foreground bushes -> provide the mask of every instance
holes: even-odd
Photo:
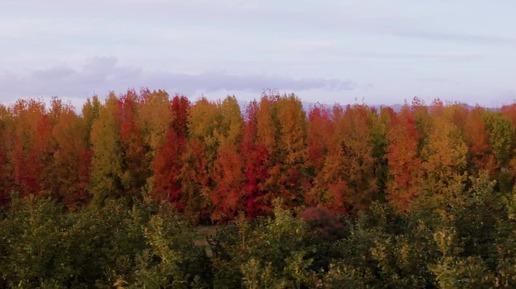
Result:
[[[8,211],[4,212],[4,218],[0,223],[0,277],[1,287],[16,288],[113,288],[113,284],[128,284],[136,288],[159,288],[168,284],[176,288],[190,288],[192,283],[198,288],[205,288],[210,279],[208,261],[203,249],[193,244],[194,230],[164,207],[157,207],[150,203],[138,203],[129,208],[120,202],[108,202],[104,207],[87,209],[74,213],[63,213],[63,209],[46,199],[30,197],[24,199],[14,199]]]
[[[242,217],[222,227],[203,245],[195,228],[171,212],[170,208],[147,201],[136,201],[129,206],[121,201],[107,203],[101,208],[93,207],[70,213],[47,199],[31,197],[23,199],[14,198],[10,207],[1,211],[0,230],[0,288],[288,288],[516,288],[516,224],[514,220],[514,195],[496,193],[487,178],[472,179],[470,188],[462,192],[460,201],[436,208],[425,208],[423,203],[409,213],[402,214],[388,205],[377,203],[354,219],[336,218],[323,208],[311,208],[303,212],[293,212],[280,209],[282,203],[276,202],[273,216],[252,221]]]

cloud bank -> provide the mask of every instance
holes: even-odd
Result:
[[[211,71],[194,74],[166,71],[147,72],[141,68],[120,65],[116,57],[96,57],[88,60],[80,69],[64,66],[32,71],[25,74],[6,71],[0,73],[0,98],[6,102],[23,97],[45,97],[52,96],[86,98],[95,94],[103,95],[111,90],[121,92],[131,88],[149,87],[151,89],[164,89],[172,93],[180,93],[191,96],[199,91],[206,93],[223,90],[236,93],[240,91],[255,92],[259,95],[263,90],[272,89],[297,92],[307,90],[320,89],[330,91],[338,91],[353,90],[358,86],[355,82],[347,80],[316,78],[305,78],[295,79],[288,76],[282,76],[255,74],[242,75],[230,74],[223,71]]]

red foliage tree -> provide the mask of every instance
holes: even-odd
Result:
[[[184,152],[186,151],[187,137],[187,124],[188,114],[190,107],[190,101],[184,96],[177,95],[170,100],[169,108],[172,113],[171,120],[168,127],[164,141],[158,146],[155,155],[152,165],[154,176],[154,185],[152,193],[153,197],[159,200],[166,200],[175,205],[176,209],[181,211],[184,207],[183,198],[183,194],[180,177]]]
[[[250,218],[254,218],[264,210],[259,198],[265,194],[262,184],[265,182],[267,175],[268,153],[265,145],[259,142],[257,135],[257,114],[259,107],[258,103],[256,101],[252,101],[248,106],[246,112],[243,130],[243,138],[241,144],[241,152],[244,157],[244,165],[245,179],[243,187],[245,202],[245,207],[246,215]]]
[[[140,96],[133,90],[129,90],[127,93],[121,96],[118,102],[117,115],[117,121],[119,125],[120,140],[120,144],[123,155],[123,162],[122,167],[123,173],[121,177],[122,186],[126,195],[132,197],[139,196],[143,187],[144,187],[150,174],[150,163],[147,154],[149,148],[145,147],[141,128],[138,125]]]

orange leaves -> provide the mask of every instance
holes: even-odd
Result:
[[[367,207],[374,199],[377,192],[375,169],[375,160],[373,155],[372,129],[374,113],[371,109],[363,105],[347,106],[345,110],[336,105],[332,108],[331,124],[326,124],[327,134],[327,154],[321,168],[315,171],[315,177],[312,189],[307,199],[309,205],[316,205],[321,204],[336,211],[360,210]]]
[[[266,150],[265,164],[266,176],[259,188],[261,192],[259,199],[263,208],[271,208],[271,201],[277,197],[282,197],[286,204],[293,206],[303,202],[305,189],[308,189],[307,168],[308,153],[306,142],[307,129],[306,118],[301,101],[294,95],[285,96],[275,95],[263,95],[256,112],[256,145]]]
[[[214,221],[232,219],[236,216],[238,212],[243,210],[244,194],[243,186],[244,180],[244,162],[243,157],[240,152],[241,147],[240,144],[242,137],[243,121],[239,105],[234,97],[227,97],[219,106],[221,117],[221,123],[217,132],[217,137],[219,142],[219,146],[217,150],[217,155],[214,166],[213,179],[215,187],[212,193],[212,200],[214,208],[211,218]]]
[[[354,210],[360,210],[368,207],[377,193],[375,169],[375,165],[373,155],[372,130],[372,119],[374,112],[368,107],[364,105],[347,106],[345,113],[341,119],[337,120],[337,134],[341,136],[340,147],[342,151],[344,179],[348,188],[346,195],[346,202],[348,207]]]
[[[181,172],[181,180],[185,195],[185,210],[193,220],[199,218],[203,220],[211,215],[212,220],[230,219],[234,217],[237,204],[242,195],[243,169],[243,162],[239,153],[243,122],[238,103],[234,97],[227,97],[224,101],[215,103],[203,98],[198,101],[191,107],[188,117],[188,143],[184,161]]]
[[[456,193],[467,183],[466,176],[485,169],[506,188],[513,185],[515,166],[515,106],[508,106],[497,112],[436,101],[429,107],[417,98],[397,112],[383,107],[380,112],[365,105],[332,106],[316,105],[307,114],[300,99],[293,95],[265,94],[257,101],[252,101],[242,116],[241,107],[235,97],[213,102],[203,97],[192,105],[186,97],[177,95],[171,99],[165,91],[150,91],[145,89],[139,92],[132,90],[118,96],[112,93],[102,103],[96,96],[84,103],[81,115],[58,99],[53,100],[48,109],[43,101],[21,100],[9,107],[0,107],[0,202],[4,202],[8,193],[18,191],[24,194],[46,194],[58,200],[73,210],[92,200],[101,204],[108,198],[134,198],[148,191],[154,199],[168,202],[194,222],[221,222],[232,219],[243,211],[250,218],[270,212],[272,200],[281,196],[286,207],[324,206],[336,214],[355,213],[369,207],[372,201],[384,198],[399,211],[408,211],[416,201],[437,203],[450,198],[461,199]]]
[[[418,145],[420,141],[420,136],[417,130],[415,120],[413,114],[408,106],[404,106],[400,112],[391,118],[391,123],[387,135],[389,143],[387,150],[387,156],[390,178],[387,184],[386,199],[395,207],[401,211],[407,211],[411,203],[417,196],[422,177],[421,172],[421,161],[419,158]]]
[[[280,195],[287,203],[293,205],[302,203],[304,192],[307,188],[307,179],[306,181],[307,169],[308,153],[306,144],[307,132],[306,116],[301,102],[294,94],[278,98],[277,109],[278,109],[277,120],[279,126],[278,153],[279,151],[278,159],[281,169],[278,171],[271,173],[271,177],[278,179],[280,187]]]
[[[314,170],[320,170],[328,153],[329,141],[334,130],[334,124],[331,118],[331,112],[329,108],[319,104],[311,108],[308,119],[308,133],[307,137],[308,155],[310,163]]]
[[[53,103],[52,111],[56,122],[53,128],[52,133],[56,146],[51,166],[49,168],[49,174],[45,180],[47,189],[51,195],[61,200],[63,204],[72,210],[79,208],[87,199],[89,195],[87,191],[89,170],[91,158],[91,155],[83,136],[86,126],[84,119],[80,118],[70,106],[63,106],[57,103]]]
[[[160,90],[152,92],[148,90],[143,90],[140,94],[139,108],[137,112],[138,118],[137,117],[138,126],[141,130],[144,143],[149,149],[149,153],[148,158],[153,158],[158,146],[163,143],[170,125],[177,118],[171,109],[171,104],[168,95],[165,91]]]
[[[483,118],[485,113],[485,109],[480,107],[475,107],[468,115],[464,130],[465,130],[465,136],[472,161],[473,171],[477,172],[486,171],[492,176],[498,166],[494,157],[490,151],[489,138],[489,133],[486,128]]]
[[[52,133],[52,128],[46,110],[45,105],[42,101],[31,100],[25,101],[20,99],[11,109],[11,113],[13,117],[13,134],[11,139],[14,146],[10,157],[13,167],[14,190],[19,190],[23,195],[40,193],[43,187],[41,181],[44,176],[44,170],[52,153],[51,141]]]
[[[70,105],[63,104],[61,100],[53,98],[48,109],[43,101],[31,100],[20,100],[12,106],[2,111],[1,121],[3,126],[1,131],[2,137],[0,160],[3,180],[1,185],[4,195],[11,192],[18,192],[23,195],[32,194],[44,194],[60,200],[67,206],[79,199],[85,199],[88,176],[89,159],[84,139],[84,127],[81,125],[82,121]]]

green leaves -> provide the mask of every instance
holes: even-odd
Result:
[[[134,275],[134,283],[130,284],[129,288],[207,288],[210,280],[209,261],[206,256],[202,247],[196,246],[193,242],[195,235],[192,229],[187,227],[185,223],[169,213],[163,211],[158,215],[153,215],[149,220],[148,225],[143,228],[145,237],[148,248],[138,254],[138,261]]]
[[[506,167],[510,161],[512,153],[512,149],[514,148],[513,139],[514,139],[515,129],[512,124],[511,121],[503,117],[503,115],[499,113],[489,112],[484,116],[484,120],[486,127],[489,132],[489,142],[491,146],[491,149],[496,159],[501,167]]]
[[[281,209],[281,203],[275,201],[274,217],[250,223],[244,219],[239,219],[230,234],[227,230],[219,232],[212,241],[213,249],[213,262],[215,274],[214,284],[215,288],[303,288],[313,286],[315,281],[315,274],[311,266],[313,260],[308,257],[315,249],[310,243],[306,242],[308,231],[302,220],[293,217],[291,212]]]
[[[73,213],[67,213],[50,200],[31,196],[24,199],[13,198],[10,208],[0,223],[0,283],[9,288],[90,288],[94,287],[109,288],[118,280],[122,280],[132,288],[156,288],[160,286],[164,288],[207,288],[207,282],[211,281],[209,262],[203,248],[194,244],[194,231],[186,223],[170,212],[170,207],[158,207],[151,203],[137,203],[131,208],[119,203],[108,200],[102,208],[92,208]],[[151,211],[157,208],[157,212]]]

